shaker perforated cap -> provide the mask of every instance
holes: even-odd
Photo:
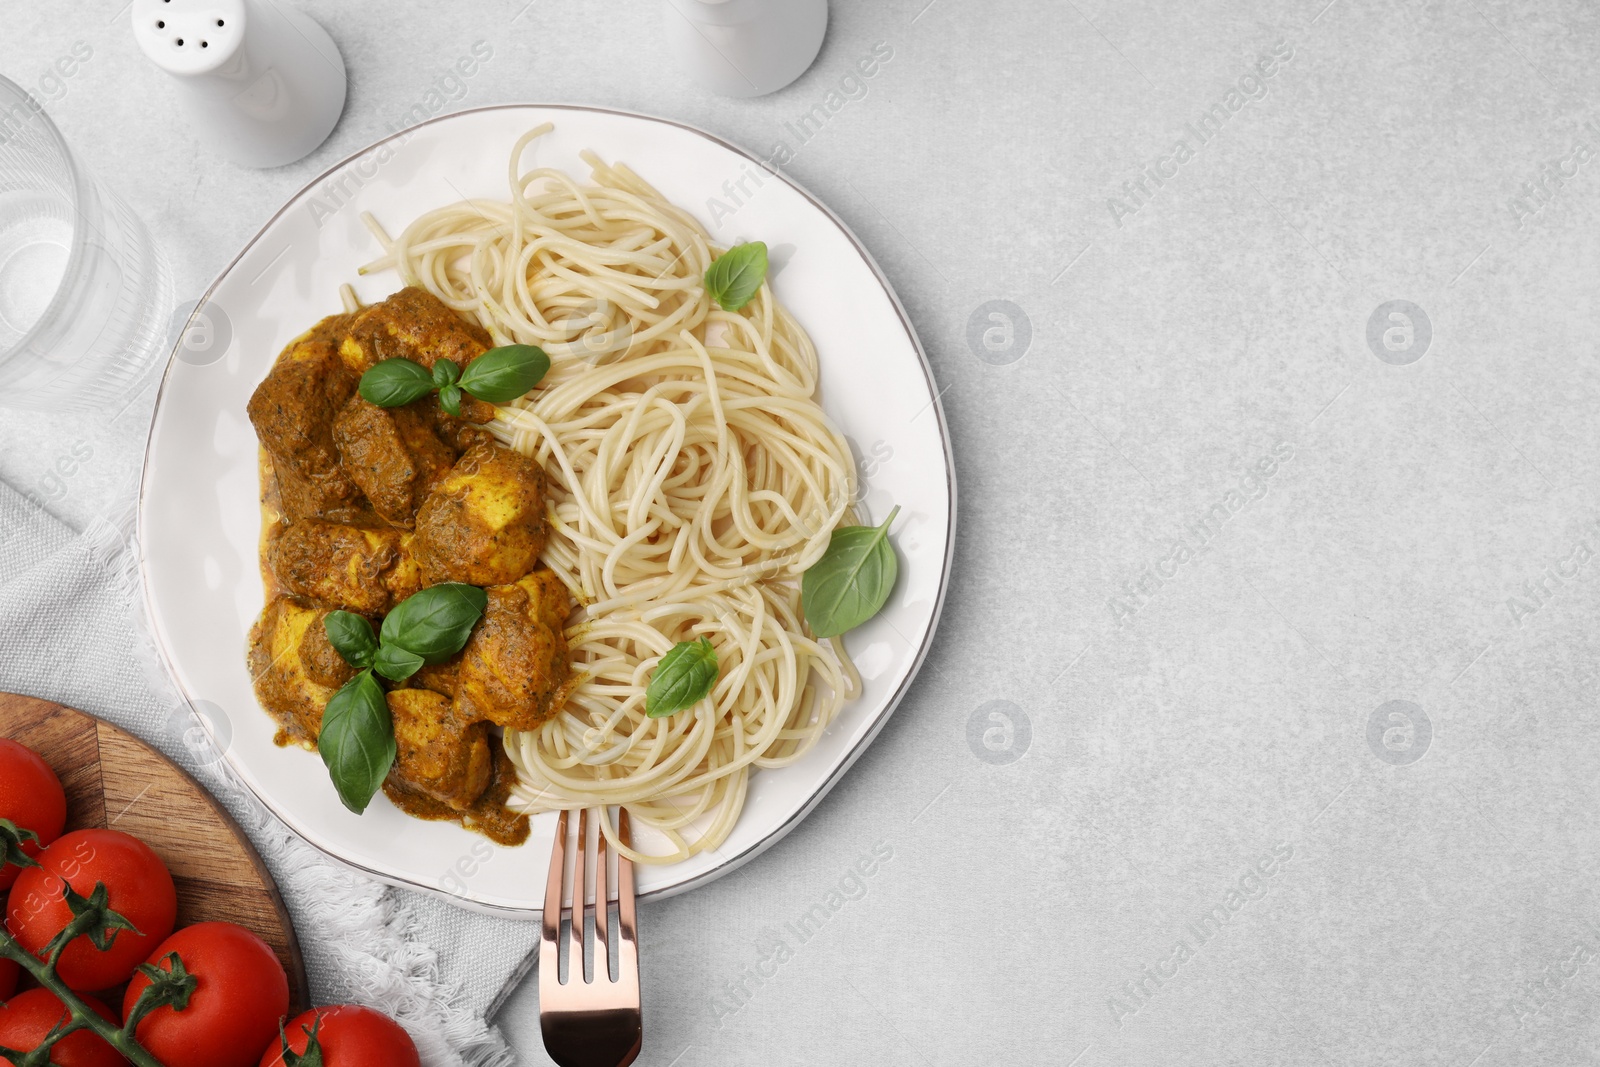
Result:
[[[245,0],[133,0],[132,18],[135,37],[143,53],[156,64],[174,75],[187,76],[209,73],[219,68],[236,54],[245,35],[247,18]]]

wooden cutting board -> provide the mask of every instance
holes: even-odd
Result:
[[[37,752],[60,778],[68,799],[67,830],[110,827],[136,836],[152,847],[171,871],[177,888],[179,928],[203,921],[228,920],[255,932],[275,950],[290,980],[291,1016],[309,1007],[309,990],[298,942],[283,901],[262,860],[234,820],[192,777],[150,746],[109,723],[73,709],[33,697],[0,693],[0,737],[10,738]]]

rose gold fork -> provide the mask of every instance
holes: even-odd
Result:
[[[618,937],[614,947],[610,940],[606,841],[603,833],[598,833],[596,849],[588,847],[589,810],[580,811],[571,910],[564,908],[567,846],[568,811],[560,812],[552,851],[542,918],[542,936],[539,959],[540,1021],[546,1050],[559,1067],[627,1067],[638,1056],[642,1043],[642,1019],[637,946],[633,863],[619,852],[616,858]],[[592,978],[585,979],[585,923],[588,896],[593,892],[594,942]],[[560,980],[562,918],[570,917],[567,941],[567,980]],[[618,837],[625,844],[631,844],[627,811],[619,808]],[[610,958],[614,949],[618,967],[616,980],[611,979]],[[606,818],[604,808],[596,809],[598,818]]]

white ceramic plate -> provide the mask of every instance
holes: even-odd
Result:
[[[264,604],[258,564],[257,444],[245,403],[283,345],[321,317],[340,310],[339,285],[351,282],[363,301],[378,301],[401,286],[395,275],[358,277],[356,268],[379,252],[358,215],[368,210],[393,233],[427,210],[468,196],[507,198],[507,157],[517,136],[547,120],[556,127],[524,156],[524,165],[553,165],[586,177],[580,149],[629,164],[670,199],[698,215],[719,243],[762,238],[773,250],[775,291],[814,338],[822,362],[823,403],[856,447],[866,487],[864,516],[880,522],[892,502],[903,507],[894,532],[902,561],[898,586],[883,614],[847,637],[866,686],[808,757],[784,769],[756,773],[738,826],[723,848],[676,865],[639,868],[641,896],[667,895],[707,881],[753,857],[798,823],[876,735],[915,675],[931,639],[947,584],[954,523],[953,470],[943,418],[925,357],[899,303],[865,250],[840,221],[807,193],[710,134],[666,120],[579,106],[504,106],[444,116],[372,146],[314,180],[273,217],[215,282],[197,310],[213,333],[179,342],[165,374],[146,455],[140,505],[141,566],[149,611],[162,652],[188,697],[223,709],[210,728],[229,762],[259,798],[305,839],[331,856],[395,884],[443,894],[482,910],[537,913],[555,816],[536,818],[526,847],[503,850],[454,825],[411,820],[380,795],[362,817],[344,810],[315,754],[273,746],[273,723],[255,702],[245,663],[246,632]]]

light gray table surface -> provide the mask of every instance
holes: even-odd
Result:
[[[1600,794],[1600,493],[1600,300],[1600,10],[1582,0],[1309,0],[1294,3],[912,0],[835,3],[824,52],[802,80],[771,98],[725,101],[693,87],[665,52],[653,2],[309,4],[342,48],[353,88],[330,141],[300,164],[257,173],[222,162],[171,116],[171,87],[136,53],[122,0],[12,1],[0,37],[0,71],[30,87],[79,39],[94,53],[47,107],[86,162],[122,192],[173,257],[180,298],[194,298],[272,211],[317,171],[384,134],[476,40],[494,51],[450,108],[511,101],[583,101],[692,122],[764,154],[781,140],[796,150],[787,170],[855,228],[897,288],[928,351],[951,428],[962,500],[955,570],[942,624],[923,674],[873,747],[787,840],[730,877],[643,911],[648,1064],[1403,1064],[1496,1067],[1596,1062],[1600,1038],[1600,901],[1595,892]],[[150,408],[147,396],[115,421],[0,414],[0,479],[48,491],[52,510],[77,526],[130,498]],[[527,1063],[543,1063],[531,983],[499,1017]],[[834,90],[846,100],[803,146],[788,129]],[[859,58],[885,45],[893,55],[869,81],[848,80]],[[93,453],[65,478],[48,473],[73,448]]]

